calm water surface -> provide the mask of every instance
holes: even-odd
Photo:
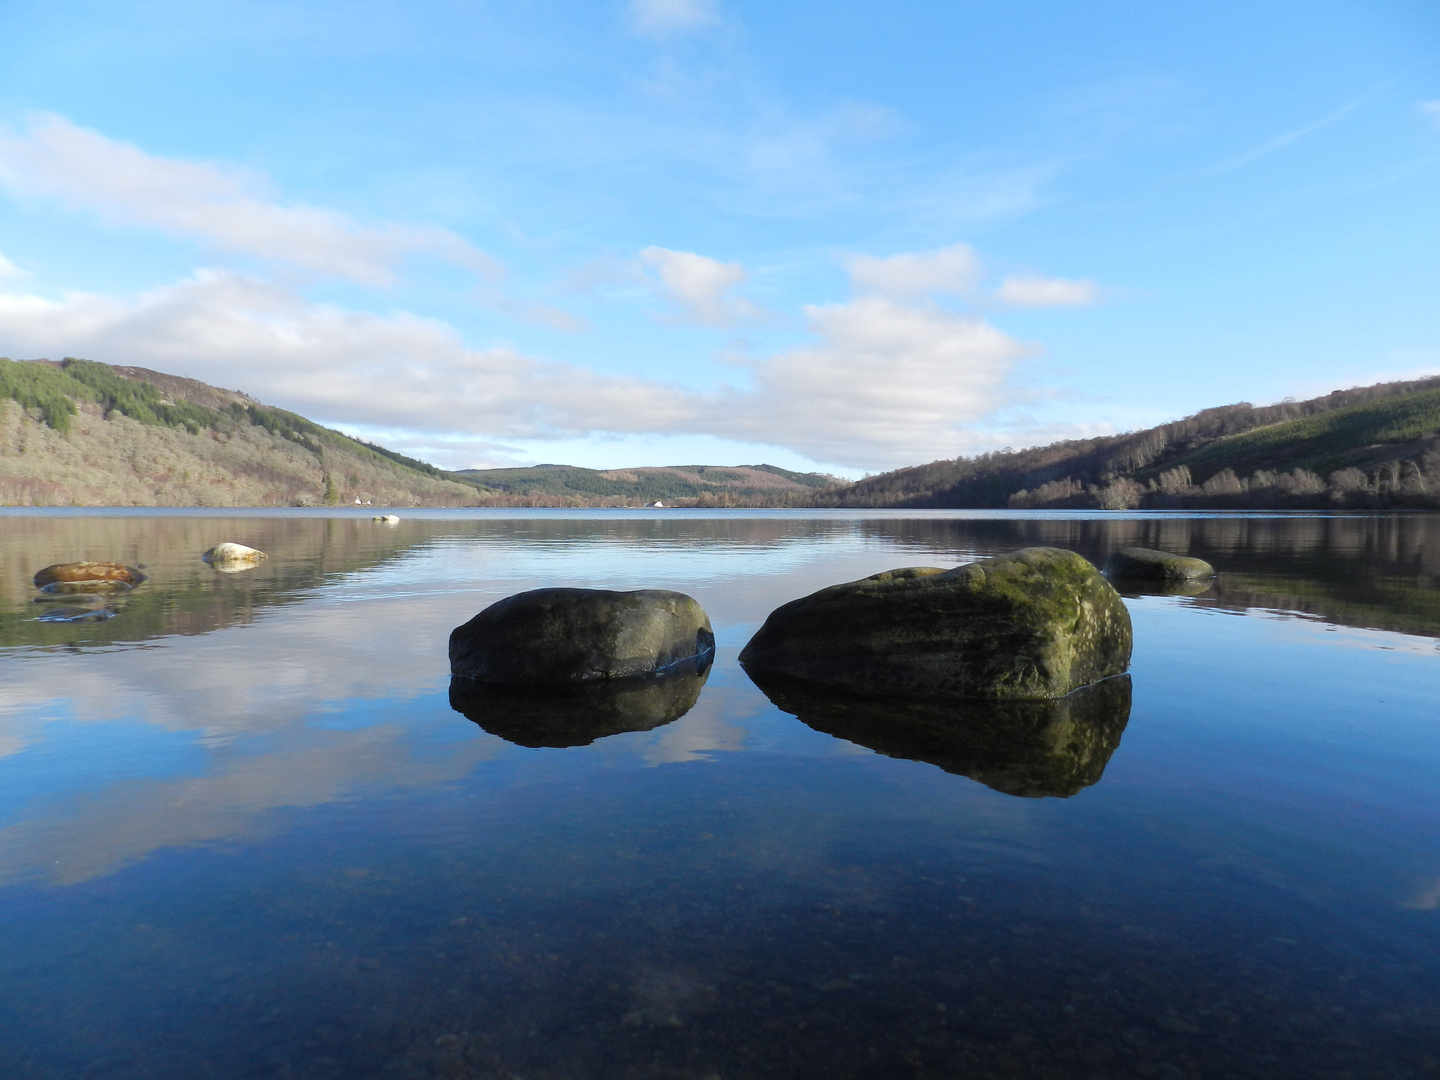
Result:
[[[0,534],[0,1077],[545,1078],[628,1077],[1440,1077],[1440,517],[1231,517],[478,512],[373,523],[368,517],[3,514]],[[1113,548],[1142,543],[1203,556],[1222,574],[1201,596],[1128,596],[1136,640],[1129,704],[975,741],[878,702],[853,711],[777,707],[739,669],[735,655],[773,607],[825,585],[904,565],[950,565],[1036,543],[1072,547],[1099,563]],[[693,706],[679,718],[625,703],[551,724],[541,747],[516,745],[516,716],[493,704],[469,719],[450,706],[447,634],[493,600],[527,588],[560,585],[678,588],[699,598],[717,629],[718,657]],[[86,557],[144,563],[151,580],[102,606],[38,600],[29,576],[44,565]],[[271,553],[257,570],[223,576],[197,558],[224,539]]]

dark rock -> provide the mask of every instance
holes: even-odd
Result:
[[[477,681],[504,685],[541,686],[652,675],[714,652],[714,636],[709,619],[696,601],[685,594],[661,590],[615,591],[552,587],[518,594],[493,604],[451,633],[449,648],[452,674]]]
[[[849,690],[924,698],[967,698],[1019,700],[1059,698],[1079,687],[1126,671],[1133,641],[1129,615],[1114,588],[1081,555],[1061,549],[1036,547],[951,569],[907,568],[824,589],[776,609],[739,656],[749,673],[775,674]]]
[[[451,707],[486,731],[517,745],[528,747],[567,747],[585,745],[607,736],[630,731],[647,731],[679,719],[695,704],[708,676],[713,652],[672,666],[662,676],[585,682],[556,687],[519,687],[482,683],[460,677],[451,677],[450,698]]]
[[[1105,564],[1104,573],[1110,578],[1175,582],[1198,581],[1215,577],[1215,571],[1209,563],[1199,559],[1157,550],[1140,548],[1124,548],[1113,553]]]
[[[101,591],[107,589],[128,589],[145,581],[147,577],[136,568],[113,562],[80,561],[49,566],[37,572],[33,579],[36,586],[52,593],[76,591]]]
[[[1106,679],[1051,701],[998,701],[961,700],[941,702],[855,694],[789,679],[752,674],[752,679],[775,705],[812,728],[892,757],[926,762],[954,774],[967,776],[997,791],[1019,797],[1069,797],[1099,780],[1127,725],[1131,701],[1131,679],[1126,675]]]

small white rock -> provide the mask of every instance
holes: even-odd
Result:
[[[265,552],[232,542],[224,542],[213,547],[205,552],[202,558],[217,570],[228,572],[252,568],[259,562],[267,558]]]
[[[394,524],[400,521],[399,515],[390,515],[378,515],[373,518],[374,521],[379,522],[383,522],[387,524]]]

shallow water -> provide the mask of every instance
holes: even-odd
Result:
[[[1440,517],[716,513],[670,512],[413,514],[392,527],[356,515],[1,514],[0,534],[0,1076],[11,1077],[1033,1077],[1440,1077]],[[1129,596],[1136,637],[1128,716],[1050,718],[957,744],[927,715],[900,722],[775,695],[816,727],[775,706],[736,665],[738,650],[774,606],[824,585],[907,564],[945,566],[1039,542],[1074,548],[1097,562],[1121,545],[1160,546],[1210,559],[1222,576],[1201,596]],[[599,735],[580,746],[519,747],[451,709],[445,643],[450,630],[498,597],[556,584],[682,589],[700,599],[717,629],[718,656],[689,712],[646,730]],[[104,603],[109,619],[55,620],[29,580],[42,565],[84,558],[144,563],[148,582]],[[224,539],[270,552],[256,570],[219,575],[197,556]],[[1053,747],[1083,743],[1085,761],[1055,774]]]

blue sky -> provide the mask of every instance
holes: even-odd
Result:
[[[1440,5],[1425,3],[1208,4],[649,0],[179,4],[0,2],[0,356],[82,357],[179,373],[238,390],[449,467],[563,462],[593,466],[766,463],[852,475],[963,454],[1141,427],[1218,404],[1308,396],[1340,387],[1440,371]]]

